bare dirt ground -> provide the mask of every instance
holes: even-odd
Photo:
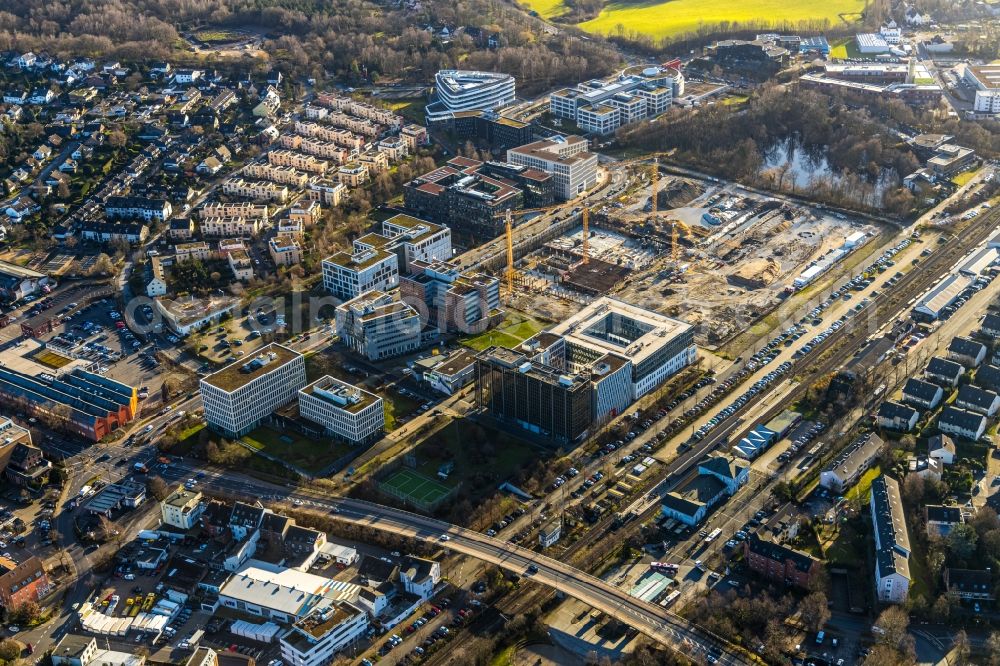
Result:
[[[698,343],[712,348],[753,325],[782,302],[796,278],[815,261],[844,245],[846,238],[859,231],[872,237],[879,232],[877,227],[818,210],[751,195],[734,186],[713,186],[703,190],[682,183],[671,186],[681,207],[658,212],[655,220],[648,210],[649,188],[637,189],[625,200],[601,209],[611,225],[619,225],[621,234],[599,227],[591,237],[590,256],[614,266],[627,268],[624,279],[606,293],[696,325]],[[518,290],[517,307],[555,321],[568,316],[595,297],[559,285],[560,269],[570,268],[580,251],[582,234],[577,229],[525,260],[526,273]],[[672,247],[675,236],[679,245],[676,263]],[[716,225],[705,220],[708,213]]]

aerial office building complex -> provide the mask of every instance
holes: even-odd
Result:
[[[435,77],[436,100],[425,108],[427,122],[434,122],[446,119],[456,112],[495,109],[511,104],[515,99],[515,80],[512,76],[500,73],[492,72],[457,70],[440,70]]]

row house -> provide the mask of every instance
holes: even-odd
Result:
[[[355,117],[339,112],[329,114],[324,120],[327,124],[346,129],[354,133],[373,138],[379,136],[382,132],[381,128],[377,125],[366,119]]]
[[[167,200],[130,196],[110,196],[105,203],[105,213],[108,218],[141,219],[148,221],[165,221],[171,216],[172,210],[171,204]]]
[[[269,219],[269,211],[268,206],[249,202],[238,202],[236,203],[207,203],[202,206],[200,211],[201,219],[219,217],[239,217],[252,218],[258,220],[262,223],[266,224]]]
[[[262,226],[259,218],[238,216],[232,217],[218,217],[202,218],[199,225],[202,235],[208,237],[255,237],[260,233]]]
[[[123,242],[134,244],[143,243],[148,236],[150,230],[146,225],[137,222],[93,220],[82,223],[79,228],[80,238],[85,241],[91,241],[100,243]]]
[[[308,182],[308,175],[297,170],[291,167],[283,166],[273,166],[269,164],[250,164],[245,167],[242,174],[250,177],[290,186],[300,189],[304,188]]]
[[[260,201],[274,201],[283,203],[288,200],[289,192],[286,186],[267,181],[257,180],[250,181],[237,177],[226,180],[222,185],[223,194]]]
[[[174,248],[177,261],[181,261],[198,260],[202,261],[210,259],[212,255],[212,251],[207,242],[194,242],[177,244]]]
[[[350,98],[330,93],[320,93],[314,100],[315,104],[325,108],[343,112],[369,120],[386,126],[394,130],[402,128],[403,118],[392,111]]]
[[[355,157],[356,153],[334,142],[310,137],[306,137],[295,134],[283,134],[279,139],[279,145],[284,149],[296,150],[321,159],[328,160],[337,165],[343,164]]]
[[[288,167],[311,173],[322,175],[329,169],[329,163],[325,160],[317,159],[315,156],[301,153],[293,150],[282,149],[280,150],[273,150],[268,153],[268,163],[273,166]]]
[[[364,149],[367,142],[363,137],[358,136],[347,130],[308,122],[296,121],[294,128],[295,133],[308,137],[334,143],[360,153]]]

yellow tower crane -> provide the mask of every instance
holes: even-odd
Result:
[[[505,215],[505,231],[506,243],[507,263],[504,275],[506,284],[506,295],[508,299],[513,298],[514,288],[514,278],[516,272],[514,266],[513,235],[513,216],[512,211],[508,209]]]
[[[585,206],[582,212],[583,239],[582,244],[582,263],[585,264],[589,263],[589,207]]]
[[[675,264],[680,260],[680,237],[679,230],[683,230],[687,239],[693,243],[694,241],[694,236],[690,226],[679,220],[671,220],[672,230],[671,251],[672,249],[672,259]]]

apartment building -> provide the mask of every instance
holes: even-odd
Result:
[[[390,110],[357,100],[332,93],[319,93],[314,100],[314,104],[324,108],[338,111],[369,120],[376,123],[383,125],[392,130],[399,130],[403,124],[403,118]]]
[[[335,325],[337,334],[350,349],[370,360],[375,361],[415,352],[420,348],[423,325],[419,313],[411,306],[398,300],[398,293],[388,293],[381,291],[369,291],[338,306],[335,312]]]
[[[321,175],[325,173],[329,168],[329,163],[325,160],[319,159],[313,155],[305,154],[293,150],[281,149],[276,149],[268,152],[268,161],[269,165],[277,167],[288,167],[301,171]]]
[[[443,332],[463,332],[469,334],[479,333],[503,321],[504,314],[500,302],[500,282],[498,278],[482,274],[462,271],[456,264],[438,260],[429,262],[417,261],[409,263],[410,275],[400,276],[400,292],[408,302],[421,301],[427,309],[428,322]]]
[[[380,397],[362,388],[346,383],[327,375],[299,390],[298,395],[300,416],[322,426],[327,434],[354,444],[366,443],[381,436],[384,428],[384,405]]]
[[[910,582],[909,557],[911,552],[909,539],[898,482],[882,474],[873,480],[871,487],[870,510],[875,540],[875,578],[878,600],[884,603],[902,603],[907,600]]]
[[[239,202],[237,203],[207,203],[202,205],[200,209],[200,216],[202,219],[207,218],[219,217],[223,218],[234,217],[240,217],[256,219],[265,225],[269,219],[269,210],[267,205],[257,204],[249,202]]]
[[[172,207],[168,200],[133,196],[109,196],[105,202],[105,215],[110,219],[141,219],[145,221],[165,221],[172,215]]]
[[[884,444],[880,437],[871,432],[860,437],[842,454],[831,463],[826,469],[821,472],[819,484],[837,494],[841,494],[855,483],[877,457]]]
[[[750,570],[767,579],[780,584],[791,585],[807,590],[810,583],[822,568],[820,562],[808,554],[760,537],[757,533],[752,533],[744,543],[744,558]]]
[[[561,199],[570,200],[596,186],[598,177],[598,154],[589,152],[587,139],[577,136],[549,138],[506,151],[508,162],[541,170],[553,174],[555,194]]]
[[[235,217],[203,217],[199,223],[199,228],[202,235],[206,237],[233,237],[240,238],[257,236],[262,230],[260,218],[249,218],[239,216]]]
[[[225,181],[222,186],[223,193],[227,195],[250,199],[256,201],[272,201],[283,203],[288,199],[289,193],[287,186],[266,181],[255,180],[249,181],[239,177],[234,177]]]
[[[366,152],[358,156],[358,162],[363,165],[367,166],[370,175],[376,175],[383,172],[388,171],[390,166],[389,157],[386,153],[378,150]]]
[[[301,121],[296,121],[294,128],[295,133],[310,138],[334,143],[356,153],[362,152],[366,147],[368,142],[364,137],[354,134],[348,130],[320,124]]]
[[[347,188],[344,184],[327,179],[310,181],[304,196],[309,200],[318,202],[333,207],[339,206],[344,196],[346,196]]]
[[[389,137],[378,142],[378,151],[390,160],[394,162],[400,161],[406,158],[409,153],[409,150],[406,141],[400,137]]]
[[[358,162],[351,162],[343,165],[335,172],[334,177],[339,183],[347,187],[358,187],[368,182],[370,173],[369,164]]]
[[[248,177],[265,180],[300,189],[305,187],[309,179],[307,174],[289,166],[276,166],[269,164],[264,164],[256,163],[248,165],[243,169],[242,174]]]
[[[386,291],[397,287],[399,278],[398,259],[394,253],[385,250],[358,245],[356,241],[352,252],[340,252],[322,261],[323,286],[328,292],[344,300],[350,300],[366,292],[374,290]]]
[[[401,129],[400,136],[406,143],[408,150],[411,154],[416,152],[419,147],[429,143],[429,138],[427,130],[425,126],[414,124],[408,124]]]
[[[367,613],[356,606],[346,601],[337,601],[316,608],[307,616],[296,621],[288,632],[280,637],[281,660],[290,666],[323,666],[334,662],[335,655],[352,643],[361,639],[367,630],[369,622]]]
[[[204,509],[202,492],[189,490],[179,486],[172,494],[160,502],[161,521],[165,524],[184,530],[189,530],[199,524],[200,517]]]
[[[279,139],[279,145],[283,148],[301,152],[319,159],[327,160],[334,165],[341,165],[357,157],[357,151],[348,148],[334,142],[311,137],[305,137],[295,134],[284,134]]]
[[[38,602],[46,596],[51,588],[51,584],[47,576],[41,559],[33,555],[28,557],[19,563],[7,557],[0,556],[0,606],[8,610],[16,608],[27,602]]]
[[[183,261],[196,260],[203,261],[211,258],[212,254],[211,249],[208,243],[202,241],[198,242],[181,243],[174,246],[176,261]]]
[[[295,238],[285,235],[279,235],[269,240],[269,252],[273,260],[277,266],[291,266],[300,263],[302,259],[302,249],[299,243]]]
[[[200,385],[205,411],[205,419],[214,429],[229,437],[239,437],[249,432],[278,408],[287,404],[306,383],[305,361],[302,355],[277,343],[271,343],[263,348],[250,359],[235,363],[200,380]]]
[[[253,264],[250,256],[244,249],[231,251],[226,253],[226,258],[235,280],[243,282],[246,282],[252,279],[254,275],[253,268]]]
[[[301,224],[305,227],[310,227],[319,221],[322,211],[322,207],[318,201],[306,200],[292,206],[288,210],[288,219]]]

